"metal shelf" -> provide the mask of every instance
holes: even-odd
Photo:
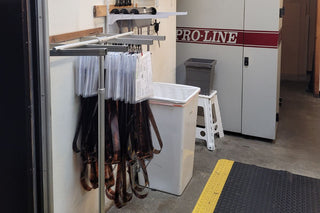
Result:
[[[109,14],[107,17],[107,21],[109,25],[114,24],[116,21],[121,20],[129,20],[148,19],[152,19],[167,18],[170,16],[176,16],[183,15],[187,15],[187,12],[158,12],[158,13],[154,15],[150,14]]]

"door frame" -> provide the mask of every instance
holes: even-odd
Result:
[[[3,71],[0,80],[0,95],[2,99],[1,105],[0,116],[3,122],[0,124],[1,128],[1,160],[3,163],[3,183],[2,190],[6,192],[1,199],[4,204],[1,208],[2,212],[47,212],[42,207],[42,178],[41,174],[44,170],[42,166],[41,134],[39,118],[40,118],[40,101],[41,94],[38,86],[38,82],[40,70],[38,66],[39,62],[38,57],[38,33],[37,28],[38,18],[37,1],[27,0],[4,0],[2,3],[1,12],[6,18],[4,21],[6,27],[10,27],[9,33],[3,33],[3,51],[1,51],[1,68]]]
[[[35,18],[37,30],[36,34],[38,38],[37,43],[37,47],[38,73],[38,87],[41,95],[39,98],[39,109],[40,107],[39,123],[41,142],[41,164],[42,170],[39,179],[41,179],[41,185],[42,189],[41,194],[41,200],[42,204],[43,212],[54,213],[53,202],[53,181],[52,150],[51,123],[51,111],[50,74],[49,32],[48,5],[48,0],[36,0],[36,7],[34,8],[37,14]]]
[[[320,69],[320,0],[317,0],[317,8],[316,27],[316,35],[315,52],[315,56],[314,81],[314,90],[313,92],[315,97],[319,97],[320,93],[319,92],[319,87]]]

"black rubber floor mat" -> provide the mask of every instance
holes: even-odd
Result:
[[[222,191],[214,211],[216,213],[232,212],[241,213],[308,213],[320,213],[320,180],[303,176],[297,175],[284,171],[278,171],[235,162],[234,163]]]

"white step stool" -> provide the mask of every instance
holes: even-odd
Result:
[[[217,91],[212,91],[212,92],[209,96],[205,95],[199,95],[198,102],[198,107],[202,107],[204,112],[204,119],[205,127],[196,127],[196,139],[199,139],[206,140],[207,144],[207,148],[212,151],[215,150],[215,146],[214,137],[217,132],[220,138],[224,137],[224,135],[221,118],[220,112],[217,95]],[[212,113],[212,104],[214,107],[214,116]]]

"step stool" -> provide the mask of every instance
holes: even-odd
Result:
[[[205,95],[199,95],[198,102],[198,107],[202,107],[204,112],[204,121],[205,127],[196,127],[196,139],[199,139],[206,140],[207,144],[207,148],[212,151],[215,150],[215,141],[214,137],[217,132],[220,138],[224,137],[224,135],[221,118],[220,112],[217,95],[217,91],[212,91],[210,95],[209,96]],[[212,114],[212,104],[214,107],[214,111]]]

